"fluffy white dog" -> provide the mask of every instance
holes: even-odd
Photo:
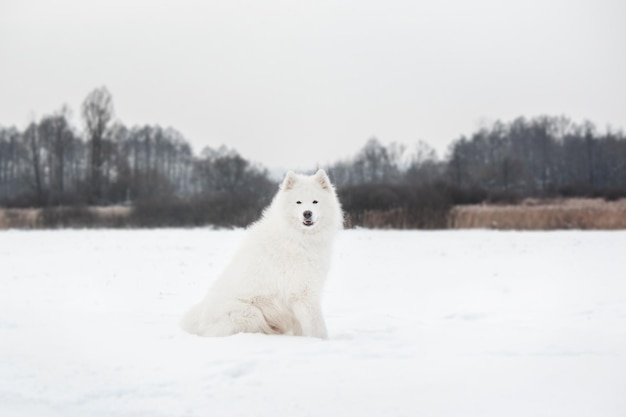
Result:
[[[250,227],[243,244],[230,263],[214,283],[205,298],[182,318],[181,327],[188,332],[202,336],[225,336],[241,332],[297,335],[326,338],[327,332],[321,309],[321,292],[329,268],[333,238],[342,227],[343,217],[340,204],[330,180],[323,170],[319,170],[314,176],[298,175],[290,171],[286,176],[271,204],[264,212],[262,218]]]

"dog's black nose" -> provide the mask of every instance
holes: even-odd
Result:
[[[310,219],[312,216],[312,212],[308,210],[303,212],[303,215],[305,219]]]

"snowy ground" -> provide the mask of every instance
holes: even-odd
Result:
[[[0,232],[0,416],[292,416],[410,416],[441,417],[626,416],[626,232],[505,232],[471,231],[422,232],[344,231],[338,240],[324,304],[330,340],[244,334],[220,339],[201,338],[181,333],[176,323],[185,309],[200,299],[245,232],[200,230]]]

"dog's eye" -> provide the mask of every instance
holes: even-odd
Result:
[[[318,202],[319,201],[315,200],[314,199],[313,204],[318,204]]]
[[[295,203],[300,204],[301,204],[301,201],[298,201]]]

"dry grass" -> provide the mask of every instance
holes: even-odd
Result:
[[[105,207],[91,207],[90,210],[97,216],[101,218],[112,218],[125,217],[129,216],[132,210],[131,206],[109,206]]]
[[[0,230],[13,228],[20,229],[36,228],[38,224],[39,209],[0,209]]]
[[[92,207],[80,209],[69,207],[54,208],[47,212],[42,209],[0,209],[0,230],[13,229],[27,229],[57,227],[104,227],[124,224],[124,220],[130,216],[131,208],[123,206],[111,206],[107,207]],[[51,213],[53,217],[50,222]]]
[[[606,230],[626,229],[626,199],[610,202],[599,199],[575,199],[541,200],[529,199],[518,205],[501,206],[493,205],[481,205],[457,206],[451,212],[449,218],[449,227],[457,229],[462,228],[485,228],[509,230],[524,230],[587,229]]]

